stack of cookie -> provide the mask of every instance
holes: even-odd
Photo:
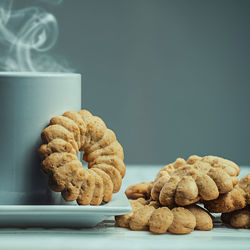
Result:
[[[160,234],[167,232],[178,234],[186,234],[191,232],[195,229],[200,230],[211,230],[213,226],[212,218],[207,211],[196,204],[184,207],[176,207],[172,209],[169,208],[160,204],[156,201],[145,200],[144,198],[139,198],[135,200],[131,200],[132,210],[130,214],[118,216],[115,217],[117,225],[121,227],[128,228],[132,230],[142,230],[146,231],[148,230],[153,233]]]
[[[127,188],[126,192],[127,198],[134,199],[131,203],[133,209],[130,214],[116,217],[116,222],[118,226],[130,228],[132,230],[149,230],[154,233],[162,233],[169,232],[177,234],[184,234],[192,232],[194,229],[201,230],[211,230],[213,227],[212,219],[209,212],[222,213],[222,220],[236,227],[240,227],[249,228],[250,214],[248,205],[250,205],[250,174],[243,178],[239,182],[238,177],[240,170],[238,166],[233,162],[216,156],[209,156],[201,157],[193,155],[186,160],[179,158],[174,162],[162,168],[157,175],[153,182],[141,183],[133,185]],[[206,210],[196,203],[204,204]],[[232,212],[234,214],[227,214]]]
[[[210,211],[214,213],[222,213],[221,218],[224,223],[229,224],[233,227],[237,228],[241,228],[250,229],[250,173],[244,177],[240,179],[239,183],[229,192],[223,195],[220,195],[219,198],[213,201],[208,201],[204,202],[205,207]]]

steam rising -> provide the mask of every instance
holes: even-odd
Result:
[[[13,0],[0,0],[0,69],[6,71],[25,71],[42,72],[46,71],[55,72],[64,72],[73,71],[68,67],[66,62],[60,63],[56,60],[46,53],[55,45],[58,37],[58,26],[57,21],[53,15],[38,7],[30,7],[18,10],[12,10]],[[60,4],[62,0],[42,0],[55,4]],[[60,58],[60,62],[62,62],[63,58]]]

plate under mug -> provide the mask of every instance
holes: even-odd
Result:
[[[131,207],[129,202],[127,198],[123,192],[117,193],[119,194],[114,194],[112,200],[108,203],[102,204],[99,206],[93,206],[89,205],[85,206],[81,206],[71,202],[67,205],[0,205],[0,227],[19,227],[23,228],[32,227],[43,227],[48,228],[63,227],[76,228],[89,227],[93,227],[104,220],[111,216],[119,215],[124,214],[131,212]]]

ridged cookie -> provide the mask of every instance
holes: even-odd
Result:
[[[234,163],[228,160],[219,157],[211,156],[200,157],[198,156],[190,156],[186,162],[183,158],[179,158],[173,163],[166,166],[158,173],[153,185],[151,192],[151,198],[154,200],[158,200],[161,204],[169,207],[190,205],[195,203],[201,199],[206,200],[213,200],[218,198],[219,194],[225,194],[231,191],[238,182],[239,167]]]
[[[142,198],[138,198],[140,199],[130,201],[132,206],[132,211],[130,214],[118,216],[115,217],[117,226],[124,227],[134,230],[141,231],[141,230],[148,231],[148,230],[156,234],[161,234],[167,232],[175,234],[186,234],[191,232],[196,229],[197,230],[202,230],[207,231],[212,229],[213,225],[211,215],[205,210],[197,205],[193,205],[186,207],[176,207],[171,210],[166,207],[160,207],[160,204],[155,201],[146,200]]]
[[[100,205],[102,201],[108,202],[112,199],[112,194],[119,191],[122,183],[122,179],[125,175],[126,170],[124,162],[124,154],[123,149],[112,130],[108,129],[102,119],[92,115],[88,110],[82,110],[78,112],[72,111],[67,111],[61,116],[52,117],[50,121],[50,125],[42,131],[41,136],[43,143],[39,149],[42,160],[42,172],[48,176],[49,185],[55,192],[62,192],[63,198],[67,201],[77,200],[78,204],[83,205]],[[84,151],[83,159],[88,162],[88,166],[89,170],[85,171],[77,156],[78,151]]]

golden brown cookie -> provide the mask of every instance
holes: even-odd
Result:
[[[250,229],[250,206],[245,207],[245,208],[228,213],[223,213],[221,216],[222,221],[227,224],[230,224],[232,227],[237,228],[241,228]]]
[[[158,174],[154,182],[151,193],[151,198],[154,200],[159,200],[161,204],[171,207],[178,206],[184,206],[192,204],[198,201],[202,198],[204,200],[213,200],[218,198],[219,194],[224,194],[230,192],[238,182],[237,176],[239,173],[239,167],[234,163],[228,160],[219,157],[211,156],[200,157],[198,156],[190,156],[187,161],[179,157],[175,162],[164,167]]]
[[[192,232],[194,229],[207,231],[212,229],[213,227],[212,219],[210,215],[207,211],[196,205],[191,205],[187,207],[176,207],[171,210],[166,207],[160,207],[159,203],[155,201],[146,200],[143,198],[138,198],[140,199],[130,201],[132,206],[132,211],[130,214],[118,216],[115,217],[117,225],[121,227],[126,227],[132,230],[148,230],[152,232],[157,234],[161,234],[167,232],[167,231],[174,234],[186,234]]]
[[[149,199],[150,197],[151,190],[152,186],[152,182],[142,182],[132,185],[130,185],[125,191],[125,193],[128,199],[135,199],[142,198]]]
[[[246,205],[250,205],[250,173],[240,180],[240,181],[229,193],[220,195],[218,199],[210,201],[204,201],[205,208],[207,208],[210,212],[219,213],[226,213],[241,209],[245,207]]]
[[[102,119],[92,115],[88,110],[82,110],[78,112],[72,111],[67,111],[61,116],[52,117],[50,121],[50,125],[42,131],[41,136],[43,143],[39,149],[42,160],[42,172],[49,177],[49,185],[54,191],[61,192],[65,200],[70,201],[77,200],[78,204],[85,205],[89,204],[94,205],[99,205],[103,200],[107,202],[111,200],[112,194],[119,191],[126,169],[123,161],[124,157],[123,149],[112,130],[108,129]],[[93,170],[86,171],[85,177],[83,167],[77,156],[79,150],[84,152],[84,160],[88,162],[88,168]]]

